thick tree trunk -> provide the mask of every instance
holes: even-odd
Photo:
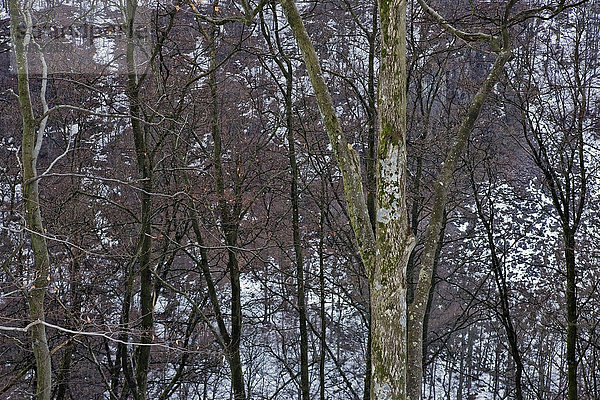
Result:
[[[405,185],[406,175],[406,0],[381,0],[379,6],[381,26],[381,62],[379,76],[379,137],[377,154],[378,164],[377,222],[376,247],[377,255],[374,273],[370,274],[373,346],[372,353],[373,372],[371,393],[374,400],[385,399],[404,399],[406,395],[407,351],[406,341],[407,323],[406,294],[407,288],[406,269],[411,252],[414,246],[414,237],[408,225]]]
[[[21,110],[23,127],[22,148],[23,182],[23,197],[25,202],[26,222],[31,235],[31,246],[34,258],[35,279],[27,299],[29,304],[30,318],[34,321],[44,321],[45,317],[44,308],[44,302],[49,280],[49,256],[41,214],[37,169],[37,161],[44,131],[43,125],[36,131],[37,124],[33,112],[29,87],[29,78],[27,54],[27,46],[31,36],[32,22],[26,9],[24,19],[19,2],[15,0],[11,0],[9,4],[11,21],[11,37],[16,58],[17,70],[19,104]],[[45,325],[41,324],[34,324],[31,329],[32,346],[36,362],[36,400],[50,400],[52,380],[51,357],[47,341]],[[42,100],[45,103],[44,94],[46,82],[43,81]],[[47,79],[44,73],[43,80]],[[22,25],[26,31],[22,31]]]
[[[378,170],[377,206],[376,221],[377,241],[373,232],[366,201],[364,195],[358,154],[346,141],[336,114],[331,97],[323,78],[318,59],[293,0],[280,0],[285,15],[301,50],[323,119],[326,131],[343,178],[345,195],[350,219],[358,246],[370,283],[372,346],[371,354],[372,370],[371,396],[373,400],[406,398],[406,265],[414,244],[414,237],[408,228],[405,195],[406,157],[405,137],[406,133],[406,44],[405,38],[406,20],[406,0],[381,1],[379,7],[382,32],[382,58],[380,70],[379,111],[379,147],[377,152]]]

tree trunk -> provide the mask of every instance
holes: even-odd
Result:
[[[325,289],[325,279],[324,240],[325,207],[326,202],[325,195],[325,190],[324,173],[321,176],[321,188],[320,211],[319,234],[319,245],[318,249],[319,259],[319,282],[320,304],[320,347],[319,370],[319,374],[320,400],[325,400],[325,372],[326,350],[326,322],[325,299],[326,294]]]
[[[23,196],[25,203],[26,223],[31,235],[31,246],[34,258],[35,279],[27,297],[32,321],[44,321],[45,317],[44,306],[44,300],[50,278],[49,271],[49,256],[41,214],[37,169],[37,161],[43,138],[45,117],[36,132],[37,123],[34,116],[29,87],[29,78],[27,54],[28,44],[31,38],[32,23],[28,9],[23,17],[18,0],[11,0],[9,4],[11,21],[11,36],[17,64],[18,94],[23,126],[22,149],[23,183]],[[36,400],[50,400],[52,380],[51,357],[47,341],[45,325],[41,324],[36,324],[31,327],[31,334],[33,350],[36,362]],[[45,101],[46,72],[44,67],[43,84],[41,96],[46,110]],[[27,31],[22,31],[22,25]]]
[[[494,210],[495,204],[489,199],[489,217],[485,213],[482,199],[478,196],[474,173],[472,170],[470,176],[476,208],[477,215],[481,224],[482,224],[485,232],[489,251],[492,270],[500,304],[501,311],[499,314],[500,321],[506,332],[509,352],[515,364],[515,395],[517,400],[523,400],[522,385],[522,378],[524,367],[521,357],[518,342],[518,336],[513,323],[513,317],[511,316],[509,298],[510,294],[502,261],[495,243],[494,233],[495,229]],[[490,175],[489,181],[490,189],[492,186],[492,178]]]
[[[431,216],[426,230],[424,247],[418,281],[413,301],[409,307],[409,317],[408,342],[409,346],[408,357],[409,373],[407,386],[409,399],[417,400],[421,398],[422,363],[423,351],[422,341],[423,335],[423,322],[427,309],[427,303],[432,280],[435,261],[435,256],[442,228],[448,192],[456,163],[462,154],[468,138],[474,127],[480,112],[486,99],[501,76],[504,66],[512,55],[507,43],[497,57],[489,73],[472,101],[465,117],[459,129],[455,140],[448,151],[446,158],[434,184],[434,197]]]
[[[406,153],[405,141],[406,131],[406,0],[381,1],[379,7],[382,35],[382,54],[379,85],[379,133],[377,186],[376,241],[370,221],[367,204],[364,195],[358,153],[346,142],[328,89],[324,81],[316,53],[293,0],[280,0],[283,10],[302,53],[329,139],[343,178],[345,195],[350,219],[362,260],[369,278],[370,287],[372,344],[371,354],[372,370],[371,396],[373,400],[406,398],[406,265],[414,244],[414,237],[408,228],[405,197]]]
[[[227,356],[231,370],[231,381],[235,400],[245,400],[246,398],[240,350],[240,345],[242,333],[242,315],[240,273],[239,264],[236,251],[239,220],[239,209],[240,195],[236,188],[233,210],[227,203],[225,196],[224,175],[222,163],[222,141],[219,120],[219,109],[217,91],[217,79],[216,75],[217,69],[215,40],[216,42],[216,27],[211,31],[210,65],[209,84],[212,103],[211,130],[214,145],[213,152],[213,165],[215,172],[215,183],[218,200],[218,207],[221,219],[221,225],[227,250],[228,260],[227,264],[231,288],[231,330],[227,347]]]
[[[142,115],[137,68],[135,61],[135,17],[137,5],[137,0],[128,0],[126,6],[126,22],[127,44],[126,52],[127,74],[127,94],[129,102],[137,165],[141,184],[141,222],[138,251],[137,256],[139,264],[140,283],[141,341],[144,345],[138,347],[135,352],[136,362],[136,371],[137,400],[145,400],[147,396],[148,375],[150,359],[150,345],[153,339],[153,285],[151,265],[152,247],[151,225],[152,203],[151,194],[153,190],[151,156],[144,125],[142,126]]]
[[[566,265],[566,295],[567,317],[567,335],[566,352],[568,391],[568,400],[576,400],[578,395],[577,374],[577,356],[576,352],[577,332],[577,312],[576,305],[577,301],[576,288],[575,242],[575,236],[574,229],[565,228],[563,233],[564,239],[564,249]]]
[[[297,299],[298,304],[300,343],[300,387],[302,400],[310,400],[310,387],[308,365],[308,342],[307,319],[303,252],[300,234],[299,211],[299,192],[298,187],[299,171],[295,151],[295,138],[293,126],[293,67],[282,46],[278,35],[275,42],[279,53],[274,55],[274,59],[285,79],[287,85],[280,87],[285,100],[285,110],[288,150],[288,157],[290,164],[291,181],[290,188],[290,197],[292,208],[292,228],[293,244],[296,266]],[[279,35],[277,29],[274,34]]]
[[[368,105],[367,109],[368,115],[368,152],[366,160],[366,178],[367,200],[367,208],[371,225],[374,233],[376,234],[376,210],[377,204],[376,200],[377,184],[377,145],[376,141],[377,135],[377,113],[376,74],[375,65],[377,46],[378,14],[378,2],[374,0],[373,5],[371,27],[372,29],[368,37],[369,43],[368,74]],[[371,308],[369,302],[368,309],[367,344],[366,353],[366,370],[364,379],[363,400],[370,400],[371,389],[372,369],[371,351],[372,347],[372,328]]]
[[[65,347],[59,370],[56,377],[56,385],[53,396],[55,400],[65,400],[68,396],[69,385],[72,363],[72,358],[75,348],[74,340],[70,340]],[[81,315],[83,298],[80,287],[81,278],[80,274],[79,255],[79,250],[75,248],[69,250],[73,259],[70,274],[71,279],[69,283],[70,285],[70,313],[71,317]],[[75,321],[70,323],[72,329],[78,329]]]
[[[373,372],[371,393],[374,400],[385,399],[404,399],[406,395],[407,352],[406,339],[406,292],[407,288],[406,269],[415,241],[408,224],[405,184],[406,176],[406,1],[380,1],[379,7],[381,26],[381,59],[378,96],[379,104],[378,179],[377,207],[376,263],[374,273],[369,275],[370,283],[373,345],[372,354]]]
[[[298,169],[295,151],[295,139],[293,129],[292,100],[292,67],[290,62],[286,58],[286,63],[287,67],[284,73],[286,78],[286,90],[285,97],[286,117],[288,149],[291,174],[291,189],[290,193],[292,206],[292,219],[293,241],[296,265],[297,294],[299,318],[300,344],[300,374],[301,380],[300,384],[301,390],[302,400],[309,400],[310,396],[309,389],[310,385],[309,381],[308,364],[308,341],[305,290],[304,269],[303,254],[300,235],[299,222],[299,214]]]
[[[428,333],[428,329],[431,313],[436,283],[436,278],[440,256],[443,246],[443,240],[446,228],[446,212],[444,215],[438,246],[436,252],[432,274],[432,283],[428,295],[426,311],[423,320],[422,352],[422,369],[424,370],[427,364]]]

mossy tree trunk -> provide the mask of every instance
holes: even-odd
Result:
[[[375,270],[370,276],[372,335],[372,380],[371,391],[373,399],[404,399],[406,395],[407,352],[406,341],[406,292],[407,288],[406,267],[415,241],[408,224],[405,186],[406,174],[406,0],[381,0],[379,6],[381,29],[381,61],[379,75],[378,105],[379,109],[379,136],[377,152],[378,170],[377,182],[376,257]]]
[[[406,154],[405,140],[406,132],[406,42],[405,38],[406,22],[406,0],[381,1],[379,6],[382,34],[382,43],[378,101],[380,110],[378,135],[379,145],[377,156],[377,199],[376,236],[373,231],[364,194],[358,154],[347,142],[343,133],[328,89],[324,81],[318,58],[293,0],[280,0],[283,10],[302,53],[323,119],[326,131],[343,178],[344,190],[351,223],[363,263],[370,281],[372,347],[371,351],[372,371],[371,398],[375,400],[388,399],[405,399],[406,385],[406,265],[414,244],[414,238],[408,227],[405,196]]]
[[[45,317],[44,306],[44,300],[50,278],[49,256],[40,207],[39,184],[37,169],[37,162],[42,143],[47,117],[42,119],[39,125],[34,115],[29,86],[28,57],[27,56],[28,46],[32,39],[31,31],[33,27],[30,11],[16,0],[11,0],[9,4],[11,23],[11,38],[16,59],[19,103],[22,117],[22,140],[23,196],[25,204],[26,222],[31,238],[31,246],[34,259],[34,268],[35,278],[27,297],[30,311],[30,318],[34,321],[44,321]],[[33,350],[36,362],[36,390],[35,399],[40,400],[50,400],[52,380],[51,357],[48,345],[45,326],[41,324],[36,324],[31,327],[31,334]],[[47,108],[45,101],[45,90],[47,83],[47,73],[44,60],[42,59],[44,70],[42,77],[42,85],[41,98],[45,112]]]

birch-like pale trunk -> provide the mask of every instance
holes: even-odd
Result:
[[[22,188],[26,214],[26,222],[31,238],[31,246],[34,258],[34,267],[35,279],[27,298],[30,311],[30,317],[33,321],[45,319],[44,302],[49,280],[49,255],[40,208],[39,187],[39,182],[37,170],[37,162],[43,138],[47,117],[43,118],[39,126],[34,115],[30,94],[27,49],[31,39],[32,21],[28,10],[21,8],[20,2],[16,0],[10,0],[9,7],[11,23],[10,30],[13,47],[16,59],[19,103],[22,116],[23,129],[22,145],[23,184]],[[44,324],[36,324],[31,327],[31,336],[34,355],[36,362],[36,390],[35,399],[40,400],[50,400],[52,380],[51,358]],[[47,73],[44,61],[42,57],[43,71],[41,97],[44,112],[48,110],[45,101],[45,93]]]
[[[379,146],[377,154],[377,200],[376,237],[373,232],[363,189],[358,153],[347,142],[342,131],[329,91],[325,83],[316,53],[293,0],[279,0],[302,54],[332,148],[342,175],[350,221],[370,283],[372,346],[371,352],[372,370],[371,400],[406,399],[406,266],[415,241],[408,227],[405,192],[406,160],[406,0],[380,1],[379,8],[382,33],[382,44],[379,85]]]

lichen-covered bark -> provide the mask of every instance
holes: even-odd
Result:
[[[415,240],[408,227],[405,196],[406,154],[405,138],[406,134],[406,0],[381,1],[379,9],[382,33],[382,43],[379,88],[379,148],[377,154],[377,192],[376,235],[374,235],[363,190],[358,154],[346,141],[337,117],[330,94],[324,81],[318,59],[293,0],[280,0],[285,14],[302,53],[330,142],[344,181],[344,190],[351,222],[360,252],[370,283],[372,345],[371,354],[372,365],[371,400],[405,399],[406,388],[406,266]]]
[[[37,123],[34,116],[29,87],[29,80],[27,54],[27,45],[30,38],[32,24],[30,18],[24,18],[19,2],[15,0],[11,0],[9,4],[11,21],[11,38],[16,58],[18,86],[18,94],[23,126],[22,147],[23,182],[23,197],[25,202],[26,222],[31,234],[31,246],[34,258],[35,279],[27,299],[29,304],[31,320],[45,320],[44,301],[49,279],[49,256],[46,240],[43,234],[44,230],[40,207],[37,167],[37,161],[44,128],[40,127],[40,135],[36,134]],[[36,400],[51,400],[51,357],[47,341],[45,326],[41,324],[36,324],[31,329],[32,346],[36,362]],[[26,27],[25,32],[21,31],[21,26]]]
[[[372,355],[373,370],[371,394],[373,399],[404,399],[406,395],[406,362],[407,358],[406,335],[407,324],[406,317],[406,268],[414,243],[414,237],[408,226],[405,185],[406,173],[406,0],[382,1],[380,3],[381,39],[381,59],[378,96],[379,108],[379,141],[377,155],[378,165],[377,220],[377,259],[375,272],[370,278],[373,346]]]

